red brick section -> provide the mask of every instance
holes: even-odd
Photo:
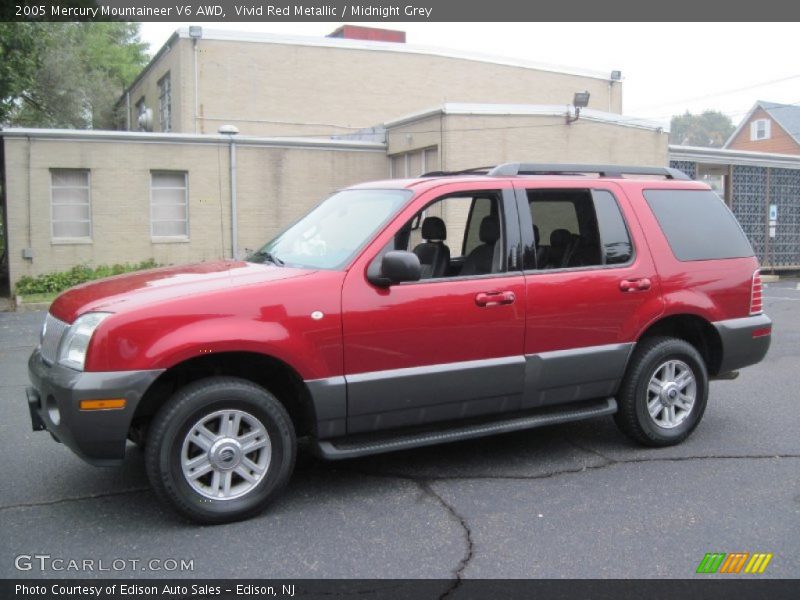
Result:
[[[401,43],[406,43],[406,33],[402,31],[350,25],[345,25],[340,27],[326,37],[337,38],[364,40]]]
[[[734,150],[754,151],[765,152],[800,155],[800,145],[773,119],[762,108],[757,108],[756,110],[737,135],[726,148]],[[750,138],[750,124],[755,120],[767,118],[772,122],[771,126],[771,135],[769,139],[753,141]]]

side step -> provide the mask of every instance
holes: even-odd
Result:
[[[542,426],[614,414],[617,410],[616,399],[609,398],[589,403],[581,403],[580,407],[550,409],[499,420],[495,420],[415,433],[397,433],[380,436],[379,434],[331,440],[319,440],[315,442],[316,449],[319,455],[328,460],[339,460],[464,440],[534,428]]]

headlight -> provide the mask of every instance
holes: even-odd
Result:
[[[59,346],[57,362],[74,369],[83,370],[87,351],[92,335],[101,322],[112,313],[95,312],[82,315],[65,332]]]

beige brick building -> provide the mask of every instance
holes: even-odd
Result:
[[[215,133],[222,124],[233,124],[247,135],[324,135],[350,132],[448,102],[542,104],[569,105],[576,91],[590,91],[589,108],[620,114],[622,105],[622,83],[607,73],[549,66],[532,62],[409,45],[402,43],[323,37],[299,37],[202,29],[182,29],[177,30],[125,93],[119,103],[126,117],[119,128],[137,130],[139,114],[148,109],[152,117],[145,130],[190,133]]]
[[[140,110],[154,132],[9,129],[0,132],[1,203],[7,228],[7,273],[0,273],[12,290],[19,277],[63,270],[77,264],[135,263],[148,259],[173,264],[243,255],[249,249],[255,249],[334,190],[357,182],[517,161],[570,162],[667,165],[667,134],[659,125],[621,116],[621,82],[591,74],[451,54],[391,43],[341,39],[305,39],[238,35],[233,39],[206,31],[197,39],[182,30],[175,33],[121,100],[127,125],[135,130]],[[573,93],[586,90],[592,94],[576,122],[566,122]],[[235,125],[242,133],[228,136],[216,132],[221,125]]]

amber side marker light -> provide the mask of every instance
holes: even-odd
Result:
[[[126,399],[99,399],[97,400],[84,400],[80,401],[80,410],[101,410],[124,409],[126,405]]]

